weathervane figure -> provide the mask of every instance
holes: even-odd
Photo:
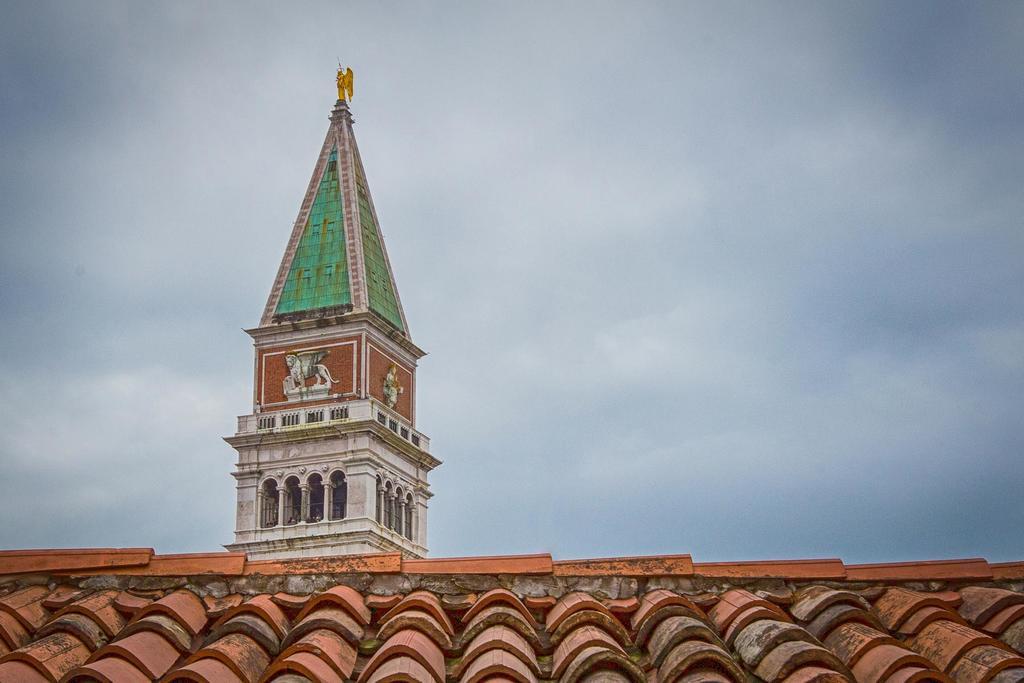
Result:
[[[354,73],[351,68],[343,69],[339,64],[336,80],[339,100],[351,100],[354,92]]]

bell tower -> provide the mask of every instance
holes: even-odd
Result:
[[[239,417],[237,433],[224,439],[239,452],[236,465],[237,497],[235,541],[226,548],[260,559],[397,551],[409,557],[426,556],[428,473],[442,463],[430,454],[429,438],[416,429],[416,366],[425,353],[412,342],[356,142],[349,105],[353,85],[352,70],[338,71],[338,100],[331,113],[329,128],[258,327],[246,331],[255,342],[253,412]]]

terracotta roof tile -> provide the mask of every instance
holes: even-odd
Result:
[[[908,642],[909,646],[936,664],[939,669],[948,672],[953,668],[961,656],[968,651],[981,645],[991,645],[1005,649],[1009,649],[1005,644],[969,627],[951,621],[941,620],[928,625]]]
[[[994,587],[968,586],[959,591],[962,601],[958,612],[970,623],[976,626],[986,622],[998,613],[1008,607],[1016,605],[1024,605],[1024,594]]]
[[[58,680],[70,671],[86,661],[91,653],[83,642],[74,636],[64,632],[58,632],[46,636],[7,654],[0,658],[0,665],[9,662],[21,662],[30,666],[50,680]]]
[[[505,604],[518,611],[528,623],[536,628],[537,625],[531,613],[520,599],[509,590],[501,588],[495,588],[481,595],[469,610],[462,616],[462,622],[467,623],[488,607],[495,604]]]
[[[788,619],[788,617],[779,607],[768,601],[758,597],[743,589],[734,589],[721,594],[719,602],[709,611],[709,616],[719,631],[724,631],[740,613],[753,607],[761,607],[782,619]]]
[[[0,551],[0,575],[5,574],[37,573],[44,572],[50,573],[80,571],[91,572],[112,567],[127,567],[148,564],[153,554],[153,550],[149,548],[129,548],[125,549],[97,548],[95,549],[61,549],[15,550]]]
[[[91,594],[79,599],[55,613],[55,618],[71,614],[81,614],[93,620],[104,632],[108,637],[112,637],[119,633],[125,625],[126,621],[124,617],[116,608],[115,602],[119,592],[115,590],[106,590]]]
[[[540,675],[540,669],[534,647],[518,632],[504,625],[494,625],[485,629],[475,636],[464,649],[461,663],[453,672],[456,677],[477,657],[488,650],[501,649],[517,657],[536,674]]]
[[[362,626],[368,625],[372,617],[370,610],[367,606],[362,595],[350,587],[343,585],[337,585],[321,593],[314,595],[308,600],[297,618],[299,621],[311,612],[325,605],[332,605],[340,607],[351,615]]]
[[[699,640],[689,640],[673,647],[658,669],[658,681],[669,681],[682,680],[684,675],[697,673],[702,674],[693,680],[704,680],[707,670],[724,672],[728,679],[736,683],[746,681],[747,677],[737,663],[719,646]]]
[[[1019,683],[1024,677],[1024,595],[1020,579],[999,579],[1018,570],[1015,563],[991,566],[979,560],[844,567],[831,560],[815,561],[696,564],[693,574],[667,569],[682,556],[551,562],[549,555],[403,562],[398,554],[239,564],[239,555],[152,556],[140,565],[98,567],[90,572],[66,568],[108,551],[77,551],[68,559],[46,552],[46,563],[65,568],[13,576],[0,586],[0,681],[53,681],[61,677],[124,682],[151,680],[320,682],[412,680],[436,683],[558,680],[585,683],[651,683],[767,680],[794,683],[833,683],[854,678],[860,683],[974,682]],[[175,561],[182,574],[165,574]]]
[[[289,658],[293,655],[300,652],[311,653],[323,660],[337,675],[341,679],[348,679],[354,670],[357,659],[357,654],[355,648],[338,634],[327,629],[316,629],[308,633],[289,646],[286,650],[282,652],[266,674],[268,679],[274,671],[293,670],[294,659],[289,663]],[[306,658],[300,658],[298,662],[303,662]]]
[[[130,662],[117,656],[112,656],[101,658],[78,667],[74,672],[75,676],[98,680],[102,683],[150,683],[153,679]]]
[[[145,674],[151,679],[158,678],[165,674],[178,659],[180,654],[176,647],[164,637],[153,631],[140,631],[109,644],[96,653],[97,658],[108,656],[118,657],[130,663],[137,669]]]
[[[669,555],[665,556],[646,556],[553,561],[553,573],[557,576],[686,576],[694,574],[694,566],[690,555]]]
[[[403,573],[416,574],[517,574],[521,575],[542,574],[551,574],[553,570],[552,557],[548,554],[488,557],[424,559],[402,561],[400,569]]]
[[[163,683],[176,683],[180,681],[190,681],[196,683],[248,683],[230,668],[218,659],[205,658],[174,669],[161,679]]]
[[[694,563],[694,573],[703,576],[730,578],[788,578],[811,579],[844,579],[847,571],[840,559],[812,560],[729,562]]]
[[[422,632],[410,629],[406,629],[398,632],[388,638],[369,660],[359,678],[360,682],[368,680],[371,674],[380,666],[389,659],[399,657],[409,657],[415,660],[432,674],[432,679],[438,683],[444,683],[445,677],[445,669],[444,656],[437,644]]]
[[[153,614],[161,614],[171,617],[191,634],[195,636],[199,634],[207,624],[207,617],[204,604],[200,598],[190,591],[184,589],[175,591],[147,605],[136,612],[134,621]]]
[[[934,580],[981,580],[994,578],[992,568],[984,559],[977,558],[970,559],[849,565],[846,566],[846,579],[853,581],[911,581]]]

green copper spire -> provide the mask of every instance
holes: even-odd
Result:
[[[381,323],[408,337],[407,325],[352,128],[352,118],[346,100],[338,100],[330,118],[331,124],[261,321],[261,326],[341,315],[370,313]]]
[[[343,209],[338,180],[337,149],[331,151],[300,241],[293,257],[287,279],[276,308],[276,314],[291,313],[352,304],[346,257]]]

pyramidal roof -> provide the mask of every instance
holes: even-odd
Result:
[[[352,313],[370,313],[408,338],[408,328],[353,131],[353,119],[346,101],[339,98],[331,114],[328,131],[260,322],[260,327],[286,322]]]

